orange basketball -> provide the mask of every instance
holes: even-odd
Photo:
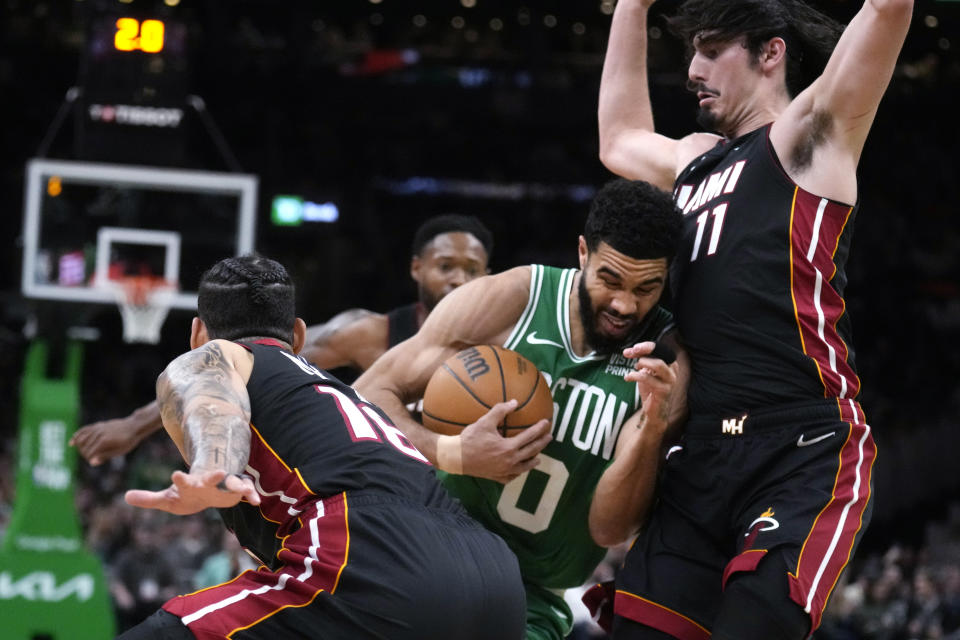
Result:
[[[466,426],[474,422],[496,404],[515,398],[518,403],[518,408],[507,416],[500,428],[502,435],[511,436],[545,418],[550,420],[553,415],[552,395],[544,377],[530,361],[519,353],[495,345],[478,345],[463,350],[446,360],[431,377],[424,394],[422,418],[425,426],[436,432],[447,435],[456,435]]]

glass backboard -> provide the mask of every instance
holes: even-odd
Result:
[[[22,291],[27,298],[65,301],[116,304],[114,293],[102,283],[127,276],[157,276],[178,284],[171,307],[195,310],[200,275],[220,258],[252,252],[254,248],[257,178],[253,175],[55,160],[35,159],[28,162],[25,195]]]

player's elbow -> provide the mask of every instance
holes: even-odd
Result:
[[[605,131],[601,127],[599,138],[599,158],[602,164],[609,170],[614,173],[619,175],[622,163],[623,154],[621,150],[618,137],[613,132]]]
[[[377,384],[377,371],[374,370],[376,364],[361,374],[351,385],[356,391],[365,397],[369,398],[377,395],[379,390],[382,385]]]
[[[591,537],[598,546],[605,547],[614,547],[626,541],[632,533],[632,527],[624,520],[617,516],[603,513],[594,504],[588,518],[588,526]]]
[[[871,4],[878,13],[892,18],[909,19],[912,15],[914,4],[914,0],[871,0]]]
[[[592,522],[590,528],[590,533],[593,540],[598,546],[608,548],[616,546],[626,541],[629,537],[629,532],[623,528],[614,526],[595,526]]]
[[[361,395],[369,401],[383,408],[390,405],[390,401],[405,402],[403,395],[393,382],[390,376],[384,372],[378,361],[353,382],[353,388]]]
[[[599,155],[600,161],[608,170],[616,175],[632,180],[645,180],[663,188],[669,189],[672,184],[672,176],[663,176],[658,174],[658,169],[655,164],[650,163],[639,142],[648,138],[639,134],[638,130],[626,130],[622,128],[600,136]]]

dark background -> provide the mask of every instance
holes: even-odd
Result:
[[[478,215],[495,233],[494,271],[532,261],[571,266],[590,195],[611,176],[597,159],[596,102],[612,5],[598,0],[505,2],[458,0],[305,2],[256,0],[182,1],[174,8],[155,1],[0,0],[0,301],[0,442],[10,453],[17,424],[17,384],[30,328],[55,338],[66,316],[100,328],[100,339],[86,346],[83,421],[118,416],[151,399],[154,378],[170,358],[185,349],[190,313],[171,311],[159,346],[124,345],[116,308],[39,304],[19,296],[24,165],[52,134],[46,155],[248,172],[260,177],[256,248],[288,265],[299,284],[300,315],[313,324],[351,306],[385,311],[416,296],[407,271],[411,233],[426,216],[453,211]],[[924,520],[940,517],[957,494],[960,475],[956,471],[960,313],[956,161],[956,85],[960,76],[960,3],[918,0],[910,36],[859,165],[862,205],[849,267],[848,306],[853,318],[863,402],[879,446],[875,521],[863,543],[867,548],[920,537]],[[210,129],[189,107],[181,134],[151,137],[130,128],[98,131],[82,125],[78,108],[68,109],[61,126],[53,127],[69,87],[86,88],[78,107],[100,94],[127,104],[182,105],[186,95],[200,95],[230,151],[218,148]],[[677,137],[694,129],[695,100],[684,90],[683,47],[665,33],[650,40],[652,94],[659,131]],[[158,73],[144,73],[146,53],[93,56],[94,27],[121,14],[168,20],[169,45]],[[339,205],[341,218],[334,223],[275,228],[269,218],[271,198],[285,192]],[[860,2],[840,0],[814,3],[844,22],[854,14]],[[666,0],[654,6],[653,27],[663,26],[656,16],[677,6]]]

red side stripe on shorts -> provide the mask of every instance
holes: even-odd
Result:
[[[862,518],[870,499],[872,467],[876,457],[876,449],[870,427],[859,421],[850,423],[848,436],[839,453],[839,462],[831,499],[817,517],[802,547],[795,571],[789,574],[791,598],[810,614],[812,623],[811,632],[819,626],[825,605],[839,577],[849,560],[862,524]],[[856,414],[861,421],[864,415],[856,402],[840,400],[841,415]],[[850,410],[845,412],[844,405]]]
[[[859,403],[853,400],[847,399],[838,399],[837,400],[840,417],[841,420],[852,424],[866,424],[866,417]]]
[[[278,557],[285,565],[278,571],[247,571],[232,581],[191,594],[170,599],[162,608],[179,617],[199,640],[230,638],[237,632],[255,625],[286,608],[307,606],[323,591],[334,593],[347,562],[349,550],[349,532],[346,494],[341,494],[316,503],[303,515],[304,527],[286,538]]]
[[[711,634],[707,629],[679,613],[668,608],[636,595],[622,590],[617,590],[614,601],[614,610],[615,614],[635,621],[670,635],[679,640],[708,640]]]
[[[748,549],[731,559],[725,567],[722,577],[721,588],[724,590],[729,579],[734,573],[743,572],[751,572],[755,570],[759,563],[768,552],[766,549]]]
[[[837,269],[833,259],[853,209],[811,194],[796,187],[791,215],[790,239],[791,285],[796,320],[803,350],[815,363],[825,390],[825,397],[854,398],[859,393],[860,381],[848,361],[849,351],[835,327],[845,313],[845,302],[830,283]]]

